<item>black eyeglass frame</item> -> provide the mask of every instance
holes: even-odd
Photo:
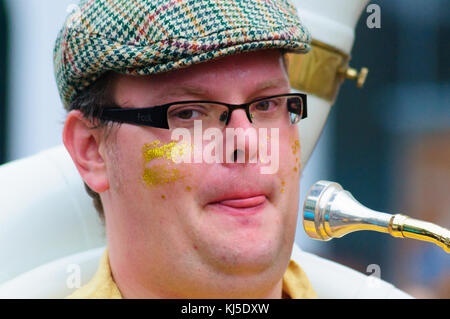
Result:
[[[202,100],[194,100],[177,102],[173,102],[161,105],[141,108],[124,108],[117,106],[105,107],[98,116],[99,119],[109,121],[146,126],[164,129],[169,129],[168,114],[168,110],[171,106],[195,103],[208,103],[222,105],[228,108],[228,112],[225,126],[228,125],[232,112],[237,109],[244,109],[251,124],[252,120],[250,112],[250,106],[256,102],[274,98],[286,96],[298,97],[302,99],[302,110],[298,111],[288,105],[288,112],[300,115],[302,120],[307,117],[307,95],[300,93],[288,93],[286,94],[282,94],[260,98],[244,104],[230,104],[222,102]]]

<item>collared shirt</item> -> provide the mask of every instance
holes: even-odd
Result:
[[[123,298],[111,274],[107,249],[105,249],[100,261],[98,269],[95,275],[89,283],[77,290],[66,298],[73,299],[121,299]],[[282,281],[283,298],[298,299],[310,299],[317,298],[317,296],[310,283],[310,282],[305,273],[295,261],[290,260],[289,264]]]

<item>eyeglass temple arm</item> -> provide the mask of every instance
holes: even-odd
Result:
[[[167,118],[167,111],[168,107],[164,106],[162,107],[158,107],[139,109],[131,109],[114,107],[108,108],[103,109],[99,117],[104,120],[106,120],[123,123],[135,124],[158,128],[169,129]]]

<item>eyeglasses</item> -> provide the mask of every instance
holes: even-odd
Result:
[[[305,94],[297,93],[283,94],[260,98],[244,104],[231,104],[213,101],[187,101],[175,102],[156,106],[141,108],[130,108],[112,107],[104,108],[98,117],[103,120],[147,126],[158,128],[167,129],[185,128],[190,129],[194,129],[194,121],[201,120],[203,129],[212,128],[216,128],[223,129],[229,122],[233,111],[239,109],[245,110],[248,120],[256,127],[264,127],[268,128],[275,127],[281,128],[294,124],[307,117],[307,99]]]

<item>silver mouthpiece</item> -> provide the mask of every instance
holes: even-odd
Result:
[[[411,218],[407,216],[398,214],[394,215],[376,211],[367,208],[358,202],[349,192],[344,190],[340,185],[334,182],[326,181],[319,181],[312,186],[307,195],[304,203],[303,212],[303,223],[305,231],[311,238],[326,241],[334,238],[338,238],[355,231],[364,230],[369,230],[388,233],[395,237],[410,238],[432,242],[440,246],[448,253],[450,252],[450,231],[432,223]]]

